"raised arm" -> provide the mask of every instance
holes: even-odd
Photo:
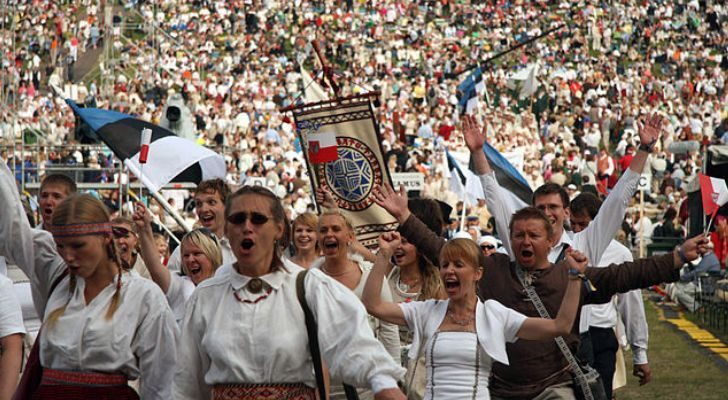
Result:
[[[645,145],[640,145],[640,149],[631,162],[630,166],[620,178],[617,184],[606,198],[593,222],[583,231],[574,235],[575,247],[584,249],[588,258],[598,265],[604,252],[620,227],[629,203],[637,188],[642,171],[652,147],[660,134],[662,126],[662,118],[654,113],[650,118],[647,118],[640,128],[640,141]]]
[[[495,219],[497,231],[505,249],[513,261],[514,258],[510,244],[510,239],[508,234],[510,219],[517,209],[523,206],[514,204],[510,198],[504,194],[504,190],[499,184],[483,150],[486,140],[487,132],[485,127],[481,130],[477,122],[474,117],[464,116],[462,124],[463,135],[466,143],[470,151],[475,171],[479,177],[484,194],[488,210]]]
[[[679,270],[687,262],[697,259],[699,255],[703,254],[708,251],[708,239],[701,234],[686,241],[672,252],[668,254],[650,257],[620,264],[615,264],[602,268],[587,268],[585,273],[593,283],[597,290],[588,294],[585,299],[586,304],[599,304],[609,302],[614,294],[627,292],[631,290],[638,289],[665,282],[673,282],[679,280]]]
[[[401,241],[399,233],[395,232],[383,233],[379,238],[379,249],[373,269],[371,270],[363,291],[361,300],[370,314],[384,321],[402,326],[407,326],[402,309],[396,303],[384,301],[381,294],[383,285],[386,279],[387,268],[389,268],[390,260],[395,250]]]
[[[385,185],[376,189],[373,196],[374,201],[397,219],[398,223],[400,224],[399,229],[400,234],[416,247],[420,253],[430,260],[435,265],[439,265],[439,254],[442,247],[445,243],[444,239],[433,232],[416,216],[409,211],[408,206],[408,202],[405,189],[401,186],[399,192],[395,192],[387,183]],[[391,270],[391,266],[387,265],[387,276]]]
[[[586,269],[588,260],[583,254],[575,250],[569,249],[565,259],[569,267],[569,282],[556,318],[552,319],[538,318],[527,318],[516,335],[520,338],[530,340],[546,340],[555,338],[559,336],[564,336],[570,333],[580,306],[580,297],[582,281],[578,274],[583,274]]]
[[[0,255],[5,256],[10,263],[15,264],[29,277],[34,291],[38,294],[43,303],[35,305],[39,315],[44,315],[45,303],[52,283],[62,274],[66,267],[65,263],[56,250],[55,242],[49,233],[41,230],[32,229],[26,217],[18,192],[14,176],[7,166],[4,160],[0,159],[0,213]]]
[[[137,227],[139,233],[140,245],[140,253],[153,281],[161,288],[162,292],[166,294],[169,288],[171,280],[171,273],[161,262],[153,235],[151,224],[152,220],[152,216],[142,202],[137,202],[135,206],[135,211],[132,217]]]

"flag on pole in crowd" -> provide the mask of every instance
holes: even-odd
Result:
[[[324,88],[316,82],[316,81],[306,69],[301,65],[300,70],[301,72],[304,90],[304,100],[306,103],[310,103],[328,100],[328,97]]]
[[[711,219],[717,213],[718,209],[728,202],[728,188],[724,179],[717,178],[708,176],[701,173],[699,175],[700,185],[703,207],[705,214],[711,216]]]
[[[391,179],[382,152],[380,136],[370,100],[370,95],[365,94],[341,99],[333,99],[322,103],[298,105],[287,109],[293,113],[297,133],[302,143],[320,147],[302,152],[306,160],[313,189],[324,188],[330,191],[340,210],[351,222],[358,240],[365,246],[376,246],[378,236],[382,233],[396,229],[397,222],[389,213],[373,202],[372,191],[386,182],[391,185]],[[328,146],[330,138],[336,139],[332,146]],[[315,157],[325,155],[324,161]],[[331,157],[331,149],[336,150]]]
[[[509,77],[506,85],[508,88],[517,92],[520,99],[524,99],[533,95],[537,90],[539,86],[539,83],[537,79],[538,73],[538,64],[530,64],[525,68],[521,69]]]
[[[466,199],[468,204],[476,204],[478,199],[485,199],[481,184],[478,176],[467,167],[467,162],[468,156],[461,153],[452,153],[446,150],[446,156],[450,173],[449,185],[451,190],[462,199]]]
[[[218,178],[224,179],[226,175],[226,166],[224,158],[219,154],[186,139],[177,136],[172,132],[161,127],[120,112],[95,108],[82,108],[67,98],[67,103],[78,117],[87,124],[98,139],[104,142],[135,176],[139,177],[141,166],[142,132],[146,129],[151,130],[149,150],[155,156],[147,159],[147,170],[141,179],[146,187],[155,192],[170,182],[187,182],[198,183],[203,180]]]
[[[335,132],[327,131],[329,132],[313,133],[307,134],[307,150],[309,161],[314,164],[318,164],[336,161],[338,158],[336,136]]]
[[[458,106],[461,114],[472,114],[478,105],[479,103],[479,97],[481,93],[485,92],[485,82],[480,67],[476,67],[470,75],[469,75],[458,85],[457,90]]]

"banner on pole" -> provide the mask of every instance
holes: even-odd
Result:
[[[331,192],[341,211],[354,226],[356,236],[362,244],[369,247],[376,246],[378,236],[382,233],[396,229],[396,220],[387,211],[375,204],[371,195],[373,190],[384,183],[393,183],[383,158],[380,137],[369,99],[369,95],[364,95],[303,105],[291,108],[301,143],[308,144],[309,135],[332,134],[336,136],[337,159],[322,163],[315,163],[309,157],[310,149],[303,150],[314,191],[323,186]]]

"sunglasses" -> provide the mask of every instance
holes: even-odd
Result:
[[[481,245],[480,248],[484,250],[491,250],[495,249],[495,246],[493,245]]]
[[[126,238],[130,236],[130,235],[134,233],[128,229],[121,227],[114,226],[111,228],[113,236],[118,239],[121,238]]]
[[[263,225],[268,222],[272,218],[263,214],[255,212],[248,213],[246,212],[239,212],[230,215],[226,218],[227,222],[234,225],[241,225],[245,223],[249,218],[251,223],[258,226]]]

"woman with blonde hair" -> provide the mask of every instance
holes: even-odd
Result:
[[[337,210],[323,212],[319,219],[318,233],[319,237],[319,246],[322,250],[323,257],[311,267],[320,270],[349,289],[360,299],[372,265],[352,249],[356,240],[351,223]],[[400,343],[398,329],[395,325],[382,321],[369,315],[369,324],[376,337],[395,361],[400,362]],[[340,382],[333,381],[331,387],[331,399],[344,399],[344,392]],[[388,285],[381,287],[380,294],[384,301],[392,302],[392,295]],[[371,393],[361,390],[358,396],[362,399],[371,398]]]
[[[187,301],[198,284],[215,275],[216,270],[222,263],[222,252],[217,237],[207,228],[198,228],[186,234],[180,242],[183,275],[178,274],[164,266],[160,260],[152,229],[152,216],[141,202],[137,202],[133,218],[140,238],[141,255],[152,279],[160,288],[165,295],[179,325],[181,325]]]
[[[320,249],[318,243],[318,237],[317,233],[318,223],[318,218],[314,213],[307,212],[300,215],[293,221],[291,229],[291,234],[293,245],[295,249],[295,253],[290,260],[300,266],[307,269],[320,258]]]
[[[380,248],[374,268],[369,277],[364,290],[363,301],[370,313],[384,320],[400,325],[407,325],[414,334],[411,352],[418,356],[424,354],[427,371],[425,399],[489,399],[488,384],[491,365],[495,361],[507,364],[506,343],[515,341],[519,338],[530,340],[548,340],[568,333],[574,321],[579,302],[581,280],[573,279],[567,289],[556,319],[528,318],[522,314],[506,307],[494,300],[479,302],[476,292],[477,283],[482,276],[485,259],[476,243],[469,239],[455,239],[446,243],[441,249],[439,274],[444,284],[448,298],[444,300],[417,301],[397,304],[383,301],[379,295],[385,270],[401,239],[398,232],[382,234],[379,239]],[[566,259],[570,267],[581,273],[586,269],[587,260],[584,256],[574,251],[568,254]]]
[[[122,261],[114,244],[109,214],[103,203],[89,195],[74,195],[67,198],[54,209],[48,232],[31,229],[23,213],[14,178],[4,162],[0,162],[0,202],[4,208],[0,215],[1,252],[25,272],[42,303],[37,305],[44,313],[44,326],[38,337],[40,364],[43,368],[40,384],[37,388],[20,388],[32,393],[32,399],[139,399],[137,393],[127,385],[128,380],[141,379],[140,395],[145,399],[171,399],[171,366],[175,364],[177,326],[161,291],[151,282],[129,271],[130,266]]]
[[[176,400],[237,399],[265,398],[311,400],[316,399],[316,390],[321,374],[314,372],[315,360],[322,358],[330,368],[333,375],[341,377],[349,384],[370,387],[378,400],[404,400],[395,382],[403,375],[403,369],[391,359],[369,331],[364,307],[354,295],[317,269],[306,270],[281,258],[282,244],[286,229],[285,211],[279,199],[268,189],[256,186],[245,186],[228,197],[225,209],[226,233],[236,258],[228,274],[219,274],[199,284],[188,301],[179,348],[179,360],[175,377],[175,396]],[[319,326],[314,342],[310,342],[303,311],[305,303]],[[311,356],[311,343],[320,343],[320,356]]]

